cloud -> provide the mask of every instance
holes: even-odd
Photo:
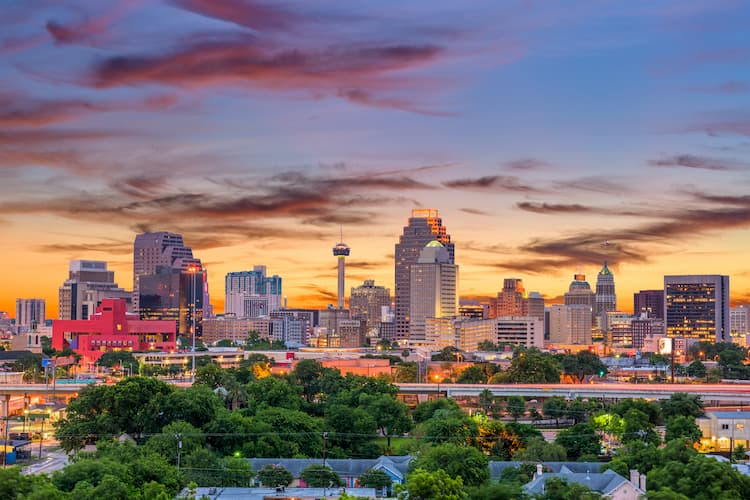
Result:
[[[733,161],[709,158],[694,155],[685,154],[654,160],[649,160],[649,165],[653,167],[668,168],[683,168],[714,171],[727,171],[748,170],[748,165],[738,163]]]
[[[682,132],[693,132],[704,133],[712,137],[725,136],[739,136],[750,137],[750,114],[746,112],[736,111],[728,111],[709,113],[705,113],[691,124],[681,129]]]
[[[522,210],[537,213],[587,213],[592,212],[592,208],[588,206],[577,204],[554,204],[530,202],[519,202],[515,205]]]
[[[632,188],[628,185],[610,177],[598,176],[590,176],[572,180],[558,181],[557,186],[566,190],[572,189],[581,191],[611,194],[624,194],[632,191]]]
[[[471,208],[461,208],[460,210],[463,212],[473,215],[490,216],[494,214],[479,209]]]
[[[451,117],[456,116],[456,113],[426,109],[421,108],[407,100],[392,98],[386,98],[374,97],[368,92],[360,88],[339,90],[337,95],[355,103],[371,107],[380,108],[389,108],[403,111],[413,113],[439,117]]]
[[[60,243],[39,245],[33,248],[37,251],[47,253],[65,253],[78,255],[88,253],[103,253],[120,255],[121,254],[131,254],[133,250],[132,242],[112,241],[104,241],[102,242],[78,243]]]
[[[505,166],[506,170],[513,171],[531,171],[544,170],[550,168],[550,164],[544,161],[538,159],[530,158],[524,158],[526,159],[521,159],[505,162]]]
[[[306,18],[298,11],[284,8],[279,2],[270,2],[266,3],[250,0],[171,0],[172,4],[186,10],[205,17],[223,21],[256,30],[288,30],[297,24],[303,22]]]
[[[116,1],[104,3],[111,9],[105,12],[94,15],[87,13],[81,15],[82,19],[67,24],[58,21],[50,20],[46,23],[45,29],[53,39],[56,45],[80,44],[93,45],[105,36],[109,34],[112,24],[124,17],[141,2],[137,0],[114,0]]]
[[[479,191],[502,192],[524,192],[528,193],[540,191],[536,188],[522,183],[518,177],[512,176],[502,176],[494,175],[492,176],[486,176],[475,178],[468,178],[458,179],[442,182],[443,186],[450,188],[457,189]]]

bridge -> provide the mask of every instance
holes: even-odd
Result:
[[[495,396],[505,397],[512,396],[522,396],[527,398],[536,399],[558,396],[568,399],[582,398],[597,399],[621,399],[638,398],[662,400],[670,398],[673,393],[684,393],[700,396],[704,402],[731,404],[750,403],[750,385],[728,384],[630,384],[615,383],[583,384],[473,384],[397,383],[400,395],[412,395],[423,396],[419,400],[440,395],[453,398],[478,396],[483,390],[488,390]]]

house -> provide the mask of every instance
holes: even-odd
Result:
[[[701,445],[704,449],[708,449],[720,452],[728,452],[734,449],[741,444],[746,449],[750,449],[750,411],[707,411],[705,417],[697,418],[696,422],[701,430],[702,434]]]
[[[205,498],[211,500],[301,500],[333,499],[338,498],[345,492],[351,497],[376,499],[376,491],[372,488],[268,488],[217,487],[198,487],[194,498]],[[187,494],[188,490],[184,489],[182,494]]]
[[[544,470],[554,473],[574,473],[599,472],[603,463],[597,462],[545,462],[541,464]],[[493,481],[500,479],[504,469],[509,468],[517,468],[524,464],[524,462],[516,461],[489,461],[490,476]]]
[[[546,481],[552,478],[559,478],[571,483],[584,485],[606,497],[618,500],[637,500],[645,494],[646,484],[645,475],[639,474],[636,470],[631,471],[629,480],[611,470],[607,470],[601,473],[597,472],[571,472],[566,467],[557,473],[544,473],[542,464],[538,464],[534,479],[524,486],[524,490],[531,495],[543,494]]]
[[[408,456],[382,456],[376,459],[327,459],[324,463],[338,474],[347,488],[356,487],[358,478],[368,469],[385,471],[394,483],[400,484],[404,483],[409,464],[414,457]],[[289,470],[295,479],[294,484],[304,486],[304,481],[300,480],[301,472],[310,465],[322,465],[324,460],[317,458],[294,459],[282,458],[250,458],[249,462],[253,471],[257,471],[266,465],[274,465],[281,466]]]

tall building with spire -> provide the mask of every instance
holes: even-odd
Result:
[[[345,258],[350,255],[350,247],[343,242],[343,235],[341,232],[340,240],[333,248],[333,254],[337,259],[338,265],[337,296],[338,300],[337,305],[338,309],[345,309]]]
[[[597,276],[595,306],[595,316],[601,319],[602,329],[606,330],[609,327],[606,318],[606,312],[616,311],[616,298],[614,277],[605,260],[603,267]]]
[[[448,255],[448,264],[455,264],[455,253],[454,246],[437,210],[433,209],[414,209],[395,247],[395,287],[394,291],[395,305],[395,323],[394,330],[396,339],[400,340],[409,338],[411,291],[411,266],[416,263],[424,247],[430,242],[434,240],[442,244]]]

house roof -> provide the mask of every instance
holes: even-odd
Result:
[[[598,462],[542,462],[545,468],[555,473],[581,473],[592,472],[597,473],[600,471],[602,464]],[[489,464],[491,479],[499,479],[503,470],[509,467],[518,467],[524,463],[517,461],[490,461]]]
[[[325,464],[341,476],[350,477],[357,477],[369,469],[386,469],[402,480],[408,469],[409,462],[415,457],[408,456],[382,456],[376,459],[327,459]],[[280,465],[290,471],[295,478],[299,478],[302,471],[307,467],[314,464],[322,465],[323,460],[318,458],[295,459],[287,458],[253,458],[248,460],[253,470],[257,471],[266,465]]]
[[[575,483],[587,486],[595,491],[606,495],[610,494],[624,483],[629,482],[628,480],[610,469],[602,473],[545,473],[524,486],[527,493],[534,494],[540,494],[544,492],[544,486],[546,481],[550,478],[557,477],[565,480],[571,483]]]
[[[262,500],[270,498],[287,498],[291,497],[300,498],[331,498],[338,498],[344,490],[349,495],[357,497],[375,498],[377,492],[372,488],[328,488],[324,490],[323,488],[284,488],[283,492],[279,492],[274,488],[252,488],[230,487],[217,487],[213,488],[205,487],[200,487],[196,489],[196,497],[203,498],[208,498],[211,500]]]
[[[709,416],[713,416],[718,419],[750,419],[750,411],[710,411],[705,413]]]

